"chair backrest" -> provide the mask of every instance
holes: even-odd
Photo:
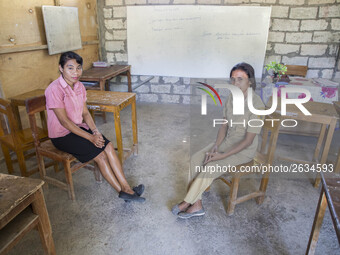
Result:
[[[278,113],[273,113],[273,114],[266,116],[265,120],[264,121],[262,139],[260,150],[258,152],[256,157],[258,161],[261,161],[261,163],[269,164],[273,163],[276,147],[279,131],[281,123],[281,115],[277,114]],[[267,138],[269,134],[270,132],[270,137],[268,145],[267,143]]]
[[[45,95],[42,95],[42,96],[30,98],[25,100],[26,110],[29,118],[30,126],[32,130],[32,134],[34,141],[36,147],[39,147],[40,144],[38,132],[38,128],[36,118],[36,114],[42,112],[46,110],[46,100]]]
[[[285,65],[287,66],[287,70],[286,74],[289,75],[303,76],[304,77],[306,76],[308,68],[307,66],[297,65]]]
[[[18,136],[17,135],[18,130],[19,130],[17,121],[14,114],[13,108],[10,102],[10,101],[0,98],[0,115],[2,115],[2,122],[6,122],[4,118],[7,118],[8,126],[5,131],[2,125],[0,125],[0,136],[7,135],[5,134],[9,134],[11,135],[13,140],[14,146],[16,146],[20,144],[20,140]]]

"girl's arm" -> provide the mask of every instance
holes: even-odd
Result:
[[[97,146],[98,144],[100,148],[104,145],[105,141],[101,134],[97,128],[91,115],[87,108],[86,101],[84,104],[82,118],[83,116],[84,121],[89,127],[93,133],[94,136],[98,136],[99,138],[97,141]]]
[[[71,132],[88,140],[94,144],[95,146],[100,147],[96,144],[99,144],[100,139],[98,136],[92,135],[81,129],[69,119],[66,112],[64,108],[52,108],[53,111],[57,117],[61,125],[67,129]]]
[[[257,134],[253,133],[247,132],[244,139],[234,146],[229,150],[225,152],[221,153],[216,152],[212,153],[210,153],[209,158],[204,164],[208,163],[209,162],[223,159],[228,157],[241,151],[245,149],[251,145],[256,135]]]
[[[228,124],[226,123],[227,124],[222,124],[219,129],[216,140],[215,144],[217,147],[221,144],[225,137],[228,129]]]
[[[98,130],[90,113],[88,110],[86,103],[84,103],[83,112],[82,116],[84,120],[84,121],[89,127],[94,134],[100,134],[99,130]]]
[[[212,154],[217,152],[219,146],[223,141],[226,135],[228,128],[228,124],[226,123],[227,124],[222,124],[219,129],[218,132],[215,144],[214,145],[211,149],[210,152],[207,152],[206,155],[205,159],[204,164],[208,162],[208,161],[211,157]]]

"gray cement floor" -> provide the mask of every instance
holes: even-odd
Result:
[[[142,183],[147,187],[144,194],[147,200],[144,204],[126,203],[117,197],[117,193],[106,182],[96,183],[92,173],[83,169],[73,175],[77,202],[69,200],[66,192],[52,186],[44,190],[45,197],[53,232],[53,236],[57,253],[62,255],[113,254],[231,254],[304,254],[309,236],[320,191],[314,188],[309,178],[278,178],[274,176],[270,179],[265,200],[262,205],[257,205],[253,200],[237,205],[233,216],[228,217],[225,212],[229,193],[228,187],[219,181],[215,181],[210,192],[204,194],[203,201],[206,212],[206,216],[187,220],[177,219],[170,211],[171,206],[183,199],[186,189],[188,163],[190,156],[190,107],[181,105],[138,104],[138,115],[139,155],[125,160],[124,169],[128,180],[131,185]],[[276,154],[298,155],[306,159],[312,154],[315,138],[280,135]],[[327,209],[317,246],[316,254],[340,254],[340,250],[329,213]],[[43,254],[38,233],[32,230],[9,254]],[[130,115],[130,109],[122,110],[123,141],[127,145],[132,141]],[[114,142],[113,116],[108,116],[109,121],[105,124],[98,118],[99,129]],[[248,190],[257,188],[260,180],[252,178],[243,180],[240,185],[240,194],[245,194]],[[340,133],[337,129],[329,156],[332,160],[340,144]],[[1,172],[7,173],[5,165],[1,164]],[[63,171],[58,174],[63,179]],[[276,164],[289,163],[276,161]]]

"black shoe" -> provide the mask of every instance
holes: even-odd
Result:
[[[135,187],[134,186],[132,190],[139,196],[141,196],[143,193],[145,188],[143,184],[141,184],[139,185]]]
[[[119,198],[125,199],[123,200],[126,202],[134,201],[139,202],[144,202],[146,198],[140,197],[135,193],[133,194],[129,194],[125,192],[121,191],[119,193]]]

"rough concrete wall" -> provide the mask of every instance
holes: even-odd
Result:
[[[205,5],[203,4],[228,6],[243,5],[272,6],[271,24],[269,33],[265,64],[275,60],[287,64],[308,65],[308,78],[319,77],[340,81],[340,65],[337,60],[340,38],[340,0],[98,0],[98,6],[102,6],[103,15],[101,15],[101,32],[105,37],[103,45],[103,57],[107,62],[126,64],[127,58],[126,5],[157,5],[164,4],[169,5],[176,4]],[[146,83],[135,90],[138,94],[137,101],[152,102],[183,103],[189,103],[190,79],[171,77],[154,77],[151,81]],[[127,90],[125,77],[116,79],[113,83],[112,90]],[[134,85],[142,82],[148,77],[138,76],[133,76]]]

